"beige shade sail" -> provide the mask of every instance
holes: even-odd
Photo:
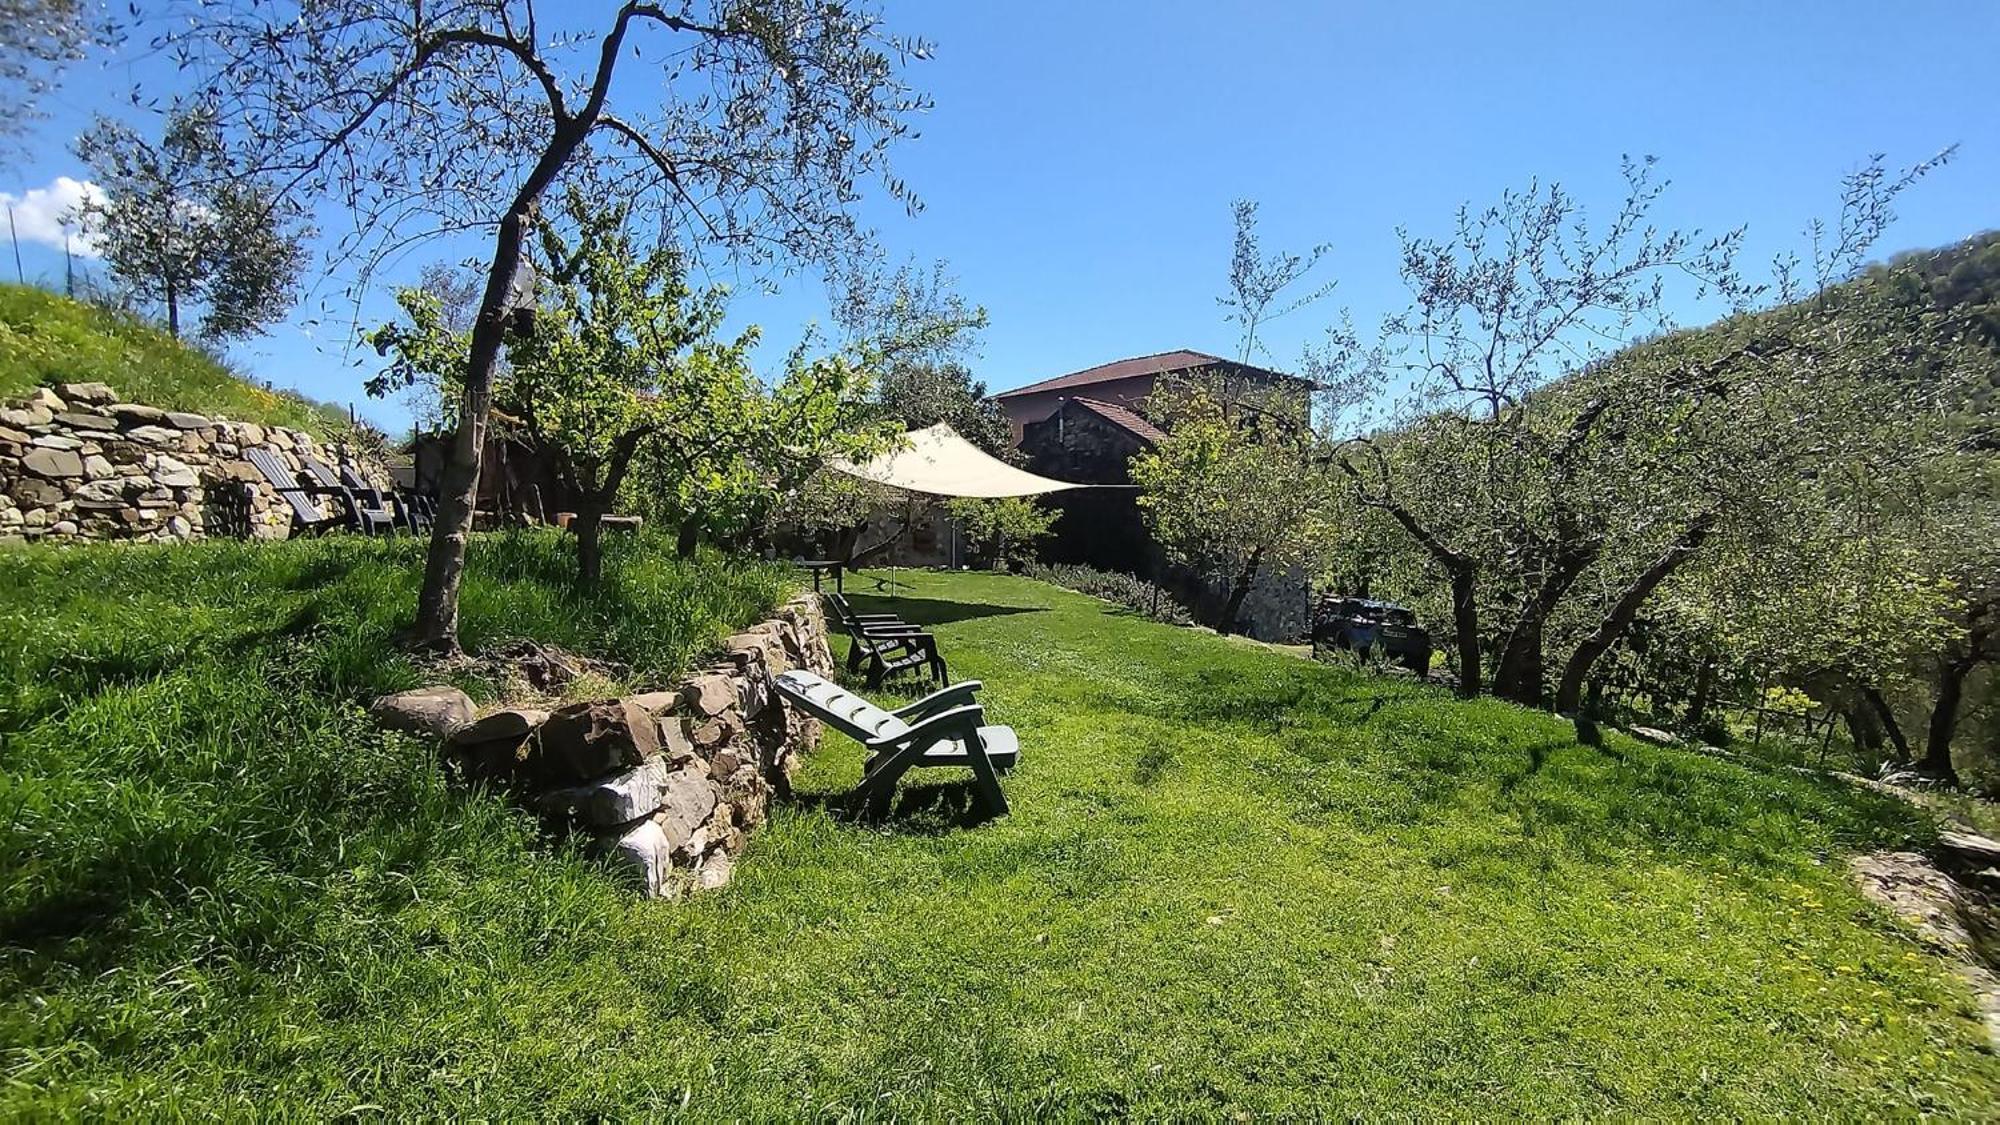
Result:
[[[1028,496],[1089,486],[1082,483],[1061,481],[1032,474],[1000,461],[967,441],[944,423],[905,434],[902,445],[858,465],[841,458],[829,462],[830,468],[862,479],[905,490],[943,496],[989,498]]]

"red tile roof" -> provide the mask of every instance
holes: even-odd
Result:
[[[1114,404],[1082,397],[1072,397],[1069,401],[1092,412],[1110,423],[1126,430],[1147,443],[1155,445],[1166,439],[1168,435],[1156,426],[1128,408]]]
[[[1182,349],[1156,354],[1119,360],[995,394],[993,398],[1002,399],[1025,394],[1085,386],[1143,376],[1153,375],[1230,362],[1219,357],[1187,349]],[[1274,378],[1286,378],[1278,373],[1264,371]],[[1252,371],[1263,370],[1252,367]]]

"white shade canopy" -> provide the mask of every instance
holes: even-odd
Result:
[[[944,423],[905,434],[902,445],[859,465],[840,458],[829,463],[830,468],[862,479],[905,490],[943,496],[989,498],[1026,496],[1084,487],[1082,483],[1056,480],[1029,473],[995,458],[967,441]]]

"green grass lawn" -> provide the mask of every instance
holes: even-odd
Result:
[[[611,876],[493,798],[446,787],[424,746],[368,731],[358,704],[411,675],[384,647],[409,586],[407,549],[322,544],[306,548],[20,552],[0,557],[0,633],[6,674],[0,980],[0,1094],[10,1115],[378,1111],[434,1115],[731,1117],[1306,1113],[1992,1115],[2000,1074],[1957,983],[1847,887],[1845,852],[1922,840],[1933,830],[1899,802],[1844,787],[1612,739],[1606,750],[1581,749],[1554,718],[1317,665],[1261,646],[1152,623],[1048,585],[990,575],[901,575],[914,587],[887,607],[935,624],[959,676],[982,679],[991,716],[1022,731],[1024,766],[1007,780],[1013,816],[963,827],[959,781],[927,778],[888,824],[863,828],[827,810],[859,773],[859,748],[833,738],[800,776],[801,799],[756,835],[731,888],[684,903],[636,902]],[[477,635],[562,628],[552,550],[483,542],[467,613]],[[670,591],[715,582],[628,550],[595,614],[670,613],[676,635],[711,633],[763,594],[688,604]],[[641,625],[565,629],[561,641],[650,666]],[[509,614],[509,587],[540,609]]]

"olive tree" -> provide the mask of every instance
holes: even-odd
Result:
[[[180,336],[183,307],[205,305],[200,334],[215,340],[250,335],[285,315],[293,302],[306,259],[303,218],[266,183],[234,167],[210,107],[194,105],[172,111],[156,144],[126,124],[102,116],[75,142],[75,153],[89,165],[104,197],[85,201],[75,218],[97,240],[111,273],[134,294],[163,308],[169,333]]]
[[[95,40],[108,39],[108,32],[92,24],[92,5],[83,0],[0,0],[0,91],[5,93],[10,112],[0,116],[0,146],[13,145],[31,120],[39,116],[38,98],[53,87],[57,73],[63,65],[82,57],[85,48]]]
[[[1643,349],[1630,346],[1672,328],[1670,296],[1744,311],[1771,292],[1738,272],[1739,229],[1716,235],[1659,228],[1650,216],[1663,190],[1650,161],[1626,163],[1626,197],[1606,225],[1593,227],[1578,200],[1556,185],[1507,193],[1490,209],[1461,211],[1453,235],[1441,240],[1404,236],[1403,273],[1413,292],[1410,308],[1386,320],[1381,345],[1365,355],[1383,381],[1403,387],[1396,427],[1350,441],[1337,459],[1359,502],[1389,515],[1448,585],[1461,693],[1480,692],[1490,656],[1495,694],[1536,706],[1549,702],[1548,648],[1551,624],[1567,616],[1571,651],[1554,683],[1557,708],[1575,711],[1593,666],[1622,637],[1656,590],[1728,526],[1751,526],[1827,453],[1816,442],[1815,422],[1848,417],[1874,392],[1863,372],[1893,345],[1888,336],[1853,337],[1826,293],[1858,269],[1868,248],[1891,220],[1893,198],[1945,158],[1941,156],[1892,175],[1876,161],[1846,180],[1840,222],[1816,242],[1810,281],[1816,295],[1777,317],[1734,321],[1723,331],[1675,335]],[[1853,400],[1811,391],[1832,372]],[[1776,289],[1795,297],[1793,263],[1784,263]]]
[[[613,174],[643,221],[678,231],[692,244],[762,263],[828,259],[848,249],[860,235],[850,213],[864,180],[876,178],[894,195],[909,198],[887,169],[886,152],[925,103],[899,77],[899,62],[925,54],[923,44],[892,38],[869,8],[814,0],[624,0],[594,24],[547,25],[529,0],[321,0],[308,4],[183,0],[158,11],[153,46],[196,76],[197,92],[244,151],[250,171],[280,176],[285,187],[334,203],[353,219],[335,254],[359,260],[364,285],[375,263],[423,238],[468,232],[491,240],[491,253],[468,343],[458,426],[443,477],[438,520],[428,555],[413,640],[422,647],[456,649],[458,597],[496,368],[510,322],[529,288],[520,283],[525,242],[536,208],[552,187],[583,168]]]

